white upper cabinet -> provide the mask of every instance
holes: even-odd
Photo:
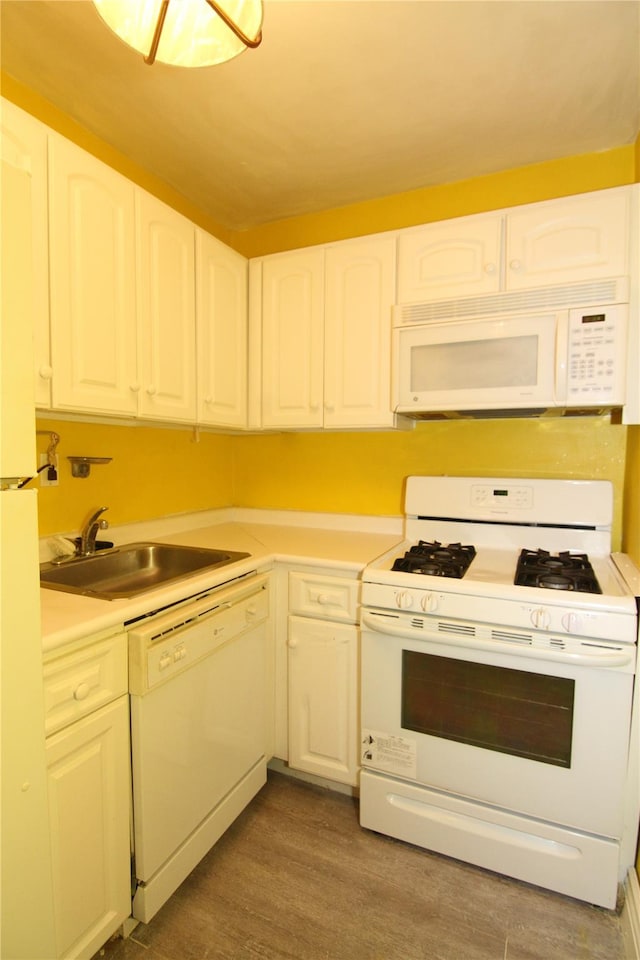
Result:
[[[62,137],[49,134],[50,261],[52,384],[52,399],[55,409],[135,414],[137,408],[134,196],[134,185],[104,164]]]
[[[499,212],[450,220],[400,232],[398,243],[398,303],[406,303],[475,297],[505,291],[514,291],[618,277],[629,273],[629,235],[631,196],[630,188],[622,187],[519,207]]]
[[[503,218],[499,215],[484,215],[460,218],[400,232],[398,240],[398,303],[438,300],[493,293],[500,289],[501,245]]]
[[[195,275],[195,226],[174,210],[144,191],[138,190],[136,194],[136,232],[138,311],[139,414],[142,418],[195,422],[196,416]]]
[[[324,253],[322,249],[310,248],[265,258],[262,268],[262,426],[266,428],[291,427],[322,427],[323,419]]]
[[[38,407],[49,407],[51,402],[51,374],[49,319],[49,296],[47,154],[47,129],[43,124],[8,101],[2,100],[0,126],[3,162],[16,169],[24,171],[30,175],[30,191],[29,208],[22,214],[29,220],[31,239],[30,289],[33,309],[35,384],[35,400]]]
[[[598,192],[519,208],[510,212],[507,217],[505,269],[507,290],[516,290],[533,287],[617,277],[628,273],[628,246],[631,196],[629,190],[623,188]]]
[[[390,395],[390,355],[391,309],[395,296],[395,235],[381,235],[327,246],[298,250],[265,258],[262,264],[262,390],[262,428],[360,428],[393,426]]]
[[[395,296],[396,235],[386,235],[341,243],[327,248],[325,257],[324,414],[325,428],[391,427],[395,424],[391,406],[390,371],[391,311]]]
[[[36,312],[43,332],[36,331],[36,343],[43,351],[38,364],[39,406],[49,406],[47,378],[52,375],[51,405],[53,409],[187,423],[196,423],[196,322],[195,225],[85,151],[27,116],[40,136],[44,151],[42,214],[45,232],[39,259],[35,262],[36,296],[44,305]],[[222,278],[225,268],[221,265],[213,296],[226,307],[234,295],[241,300],[233,309],[246,312],[246,280],[241,278],[232,294]],[[216,377],[227,376],[226,384],[208,382],[207,395],[222,406],[229,400],[227,369],[218,357]],[[221,348],[228,350],[233,336],[221,321],[212,334],[226,337]],[[225,250],[230,271],[236,255],[220,244],[217,257],[223,265]],[[238,377],[238,362],[246,363],[244,341],[238,345],[233,376]],[[240,386],[240,418],[244,417],[244,387]],[[51,360],[48,353],[49,308],[51,316]],[[47,233],[47,142],[48,148],[48,238]]]
[[[245,258],[198,228],[196,232],[196,291],[198,400],[197,419],[200,424],[232,428],[245,428],[247,421],[247,319],[248,305],[247,284],[248,266]]]

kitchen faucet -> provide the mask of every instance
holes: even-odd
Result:
[[[96,551],[95,543],[97,534],[99,529],[108,529],[108,522],[104,519],[98,520],[102,513],[109,508],[106,506],[102,506],[95,511],[89,518],[81,530],[80,539],[80,544],[78,550],[78,554],[82,556],[93,555]]]

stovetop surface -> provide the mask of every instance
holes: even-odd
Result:
[[[517,605],[528,611],[535,605],[570,610],[579,608],[597,617],[603,612],[637,614],[635,596],[612,560],[613,487],[609,481],[431,476],[414,476],[406,479],[404,541],[368,566],[363,573],[363,604],[375,592],[375,606],[399,607],[398,596],[401,590],[455,595],[459,609],[463,597],[485,598],[483,610],[490,616],[487,601],[506,601],[514,612]],[[541,550],[552,556],[565,552],[582,558],[575,565],[586,562],[597,586],[593,592],[579,579],[571,589],[559,589],[557,582],[550,586],[519,585],[515,582],[518,560],[523,550],[535,554]],[[424,573],[393,569],[394,563],[420,542],[461,547],[469,566],[450,577],[429,570],[429,563],[422,564]],[[368,584],[388,584],[388,593],[368,589]]]
[[[508,599],[521,599],[526,602],[603,607],[611,605],[616,606],[622,601],[624,606],[635,603],[609,555],[589,555],[589,561],[601,592],[597,593],[516,585],[514,581],[520,553],[524,547],[510,546],[502,548],[494,546],[477,546],[472,560],[461,578],[432,575],[393,570],[394,562],[405,554],[415,544],[407,539],[368,566],[363,575],[364,582],[385,583],[401,588],[426,591],[431,590]],[[532,539],[532,545],[525,549],[538,551],[536,541]]]
[[[601,594],[602,590],[598,581],[591,561],[586,553],[566,550],[555,551],[524,548],[516,555],[513,580],[515,585],[539,588]],[[400,573],[456,579],[464,578],[477,553],[476,546],[469,544],[419,540],[392,561],[391,571]]]

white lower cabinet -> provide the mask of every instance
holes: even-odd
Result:
[[[350,785],[357,786],[359,769],[358,764],[359,704],[358,687],[359,652],[359,628],[357,624],[357,603],[358,581],[321,575],[291,572],[289,576],[288,660],[288,761],[291,768]]]
[[[89,960],[131,913],[130,770],[129,702],[127,694],[126,635],[120,634],[44,663],[45,719],[47,732],[46,751],[51,853],[53,875],[56,960]]]

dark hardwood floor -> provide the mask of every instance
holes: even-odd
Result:
[[[357,800],[270,771],[268,784],[148,925],[139,924],[128,940],[114,939],[97,955],[113,960],[624,960],[620,918],[614,913],[523,884],[361,829],[358,823]]]

